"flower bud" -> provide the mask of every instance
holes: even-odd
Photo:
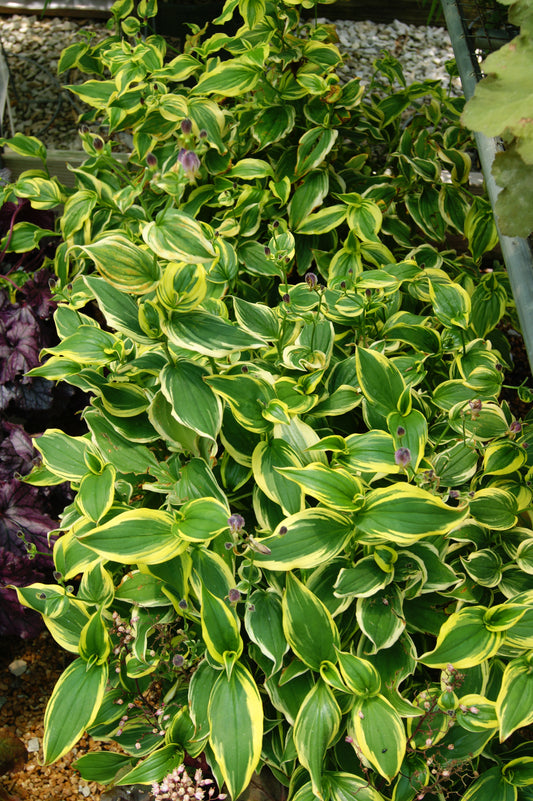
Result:
[[[411,460],[411,453],[408,447],[401,447],[396,450],[394,455],[395,463],[399,466],[403,468],[410,464]]]
[[[200,168],[200,160],[195,152],[182,148],[179,152],[177,161],[183,169],[188,179],[194,179]]]
[[[313,290],[317,285],[318,281],[316,274],[312,272],[308,272],[305,276],[305,280],[309,288],[309,290]]]
[[[237,534],[244,528],[245,524],[245,519],[239,514],[232,514],[228,520],[228,525],[232,534]]]
[[[180,128],[181,126],[181,132],[186,135],[191,133],[192,129],[192,123],[190,119],[186,118],[181,121]]]
[[[153,168],[157,167],[157,159],[155,155],[151,152],[149,152],[146,157],[146,162],[148,167]]]

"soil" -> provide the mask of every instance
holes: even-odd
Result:
[[[24,640],[14,637],[0,638],[0,730],[16,736],[27,749],[38,746],[38,750],[28,752],[26,762],[18,769],[0,776],[0,800],[18,801],[80,801],[84,798],[100,801],[105,788],[97,783],[84,781],[71,765],[76,759],[91,750],[101,750],[103,745],[85,736],[71,752],[52,765],[42,766],[43,719],[47,701],[57,680],[69,661],[69,655],[57,646],[48,632],[44,631],[34,640]],[[26,663],[26,671],[17,677],[8,669],[16,659]]]

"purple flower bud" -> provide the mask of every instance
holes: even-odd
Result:
[[[411,461],[411,453],[409,449],[405,447],[401,447],[396,450],[394,456],[396,464],[401,467],[406,467]]]
[[[340,284],[340,288],[344,290],[345,288],[346,290],[346,282],[344,281],[343,280]]]
[[[179,608],[183,610],[187,609],[188,605],[186,600],[185,599],[181,599],[178,604]]]
[[[89,128],[86,124],[82,124],[79,129],[79,132],[81,135],[86,134],[89,132]]]
[[[236,588],[232,588],[229,590],[228,597],[230,601],[230,602],[235,603],[239,601],[241,597],[241,595],[240,591]]]
[[[520,421],[515,420],[510,424],[509,431],[514,434],[519,433],[522,431],[522,425]]]
[[[267,246],[265,246],[264,251],[264,252],[266,256],[270,256],[271,254],[271,249]]]
[[[157,159],[155,155],[151,152],[149,152],[146,157],[146,162],[149,168],[155,168],[157,165]]]
[[[245,519],[239,514],[232,514],[228,520],[228,525],[232,534],[237,534],[244,528],[245,524]]]
[[[190,119],[186,118],[181,121],[180,128],[181,126],[181,132],[184,134],[190,134],[192,130],[192,123]]]
[[[234,546],[234,543],[230,542],[225,542],[224,545],[225,549],[229,551],[230,549],[231,551]]]
[[[174,667],[181,668],[184,664],[185,660],[183,656],[180,654],[175,654],[172,659],[172,663]]]
[[[458,490],[453,490],[453,489],[449,491],[449,498],[451,499],[455,499],[459,498],[460,494]]]
[[[279,220],[278,222],[277,220],[273,222],[272,226],[275,230],[276,229],[279,227]]]
[[[284,525],[280,527],[279,532],[278,532],[280,536],[282,536],[286,535],[288,530],[287,528],[288,527]]]
[[[55,581],[60,581],[62,578],[62,573],[59,571],[54,571],[53,573],[53,577]]]
[[[305,280],[310,290],[312,290],[317,286],[318,280],[316,274],[312,272],[308,272],[305,276]]]
[[[282,297],[283,302],[289,304],[291,301],[289,294],[285,293]]]
[[[208,134],[208,133],[205,129],[201,129],[199,132],[199,137],[200,139],[204,139],[207,138]]]
[[[200,161],[197,155],[194,151],[187,150],[182,148],[178,155],[178,163],[181,164],[186,176],[190,179],[194,179],[200,168]]]
[[[397,427],[397,431],[396,433],[398,437],[403,437],[406,433],[406,431],[404,427],[403,426],[399,426]]]
[[[93,146],[95,150],[100,151],[104,148],[104,144],[103,140],[99,137],[95,137],[93,141]]]
[[[247,365],[242,365],[241,368],[241,372],[245,374],[249,372],[249,367],[248,369]]]
[[[469,403],[470,409],[473,411],[480,411],[482,408],[482,402],[480,399],[470,400]]]

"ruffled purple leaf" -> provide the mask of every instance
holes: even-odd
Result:
[[[17,402],[21,409],[28,412],[35,411],[46,411],[52,405],[53,399],[53,383],[42,378],[35,378],[30,380],[20,382],[18,386],[17,398]]]
[[[22,376],[39,363],[39,355],[41,338],[38,321],[29,307],[7,302],[5,293],[0,293],[0,384],[4,384]]]
[[[13,635],[25,638],[34,638],[42,629],[42,619],[37,613],[19,604],[15,590],[6,585],[24,586],[38,582],[45,582],[48,577],[46,570],[26,554],[15,553],[0,546],[0,636]]]
[[[56,527],[55,521],[43,511],[39,498],[38,488],[25,484],[15,479],[0,482],[0,546],[14,553],[23,554],[27,551],[23,541],[36,546],[38,552],[50,553],[47,538],[48,533]],[[46,555],[37,558],[39,562],[46,564],[50,562],[50,557]]]
[[[13,478],[16,474],[25,475],[29,473],[37,459],[37,455],[33,445],[31,437],[27,434],[22,426],[5,421],[0,421],[0,480],[4,481]]]
[[[43,320],[48,319],[58,305],[52,298],[52,293],[50,287],[50,281],[52,274],[48,269],[43,269],[36,272],[24,285],[23,290],[26,302],[32,309],[35,315]]]

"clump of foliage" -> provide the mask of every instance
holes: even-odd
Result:
[[[486,58],[482,66],[486,76],[477,85],[473,96],[466,105],[463,116],[464,123],[472,130],[481,132],[489,136],[502,138],[505,149],[496,155],[492,168],[494,179],[502,189],[497,199],[495,209],[502,232],[510,236],[527,237],[533,230],[532,194],[533,178],[533,120],[530,112],[532,87],[530,66],[533,55],[533,18],[531,1],[499,0],[509,7],[509,21],[521,30],[519,35]]]
[[[76,762],[84,778],[120,784],[160,782],[187,758],[204,754],[217,780],[236,799],[261,767],[270,769],[295,801],[440,797],[528,799],[533,751],[524,730],[533,722],[531,456],[529,428],[499,398],[510,350],[496,326],[512,304],[504,273],[480,271],[482,256],[496,241],[489,204],[468,191],[469,140],[458,119],[463,105],[434,81],[406,86],[398,63],[387,55],[376,61],[376,78],[366,94],[357,77],[342,86],[334,70],[341,60],[329,25],[300,24],[295,0],[227,2],[219,23],[238,9],[244,21],[236,37],[192,30],[183,53],[166,61],[164,39],[140,36],[142,17],[156,11],[154,2],[139,2],[140,21],[131,15],[133,2],[120,0],[114,6],[116,32],[106,43],[73,45],[63,53],[60,68],[76,65],[101,76],[71,90],[92,106],[81,133],[87,156],[70,190],[46,172],[46,152],[36,140],[18,136],[9,144],[41,154],[44,169],[25,174],[7,190],[47,210],[63,204],[55,262],[58,345],[44,349],[48,360],[29,374],[67,382],[91,394],[81,437],[50,428],[35,442],[44,462],[26,480],[30,485],[69,481],[76,496],[63,515],[53,553],[58,582],[16,589],[21,602],[40,613],[56,640],[75,657],[58,682],[47,707],[43,748],[49,763],[68,751],[84,733],[121,744],[124,753],[91,753]],[[113,137],[130,130],[133,150],[126,164],[113,155]],[[464,237],[468,250],[458,255],[446,245],[450,231]],[[440,180],[446,166],[452,183]]]

